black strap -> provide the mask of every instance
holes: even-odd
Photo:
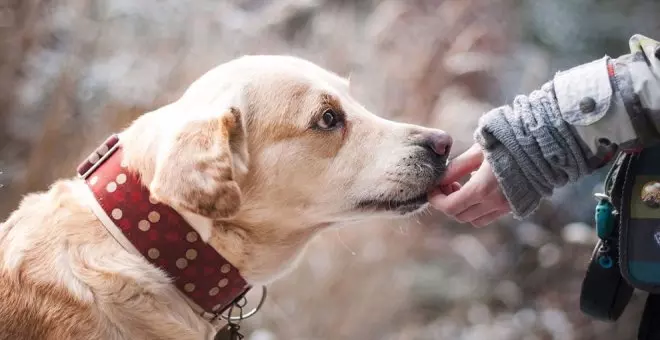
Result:
[[[619,266],[618,221],[616,216],[620,201],[626,167],[630,157],[624,153],[619,153],[608,173],[605,182],[605,192],[614,206],[614,229],[611,234],[599,241],[595,248],[585,274],[582,284],[580,298],[580,309],[586,314],[598,319],[606,321],[614,321],[618,319],[627,305],[633,293],[633,289],[622,277]]]
[[[647,298],[645,307],[639,327],[638,334],[638,340],[655,340],[660,339],[660,295],[654,294],[649,294]]]

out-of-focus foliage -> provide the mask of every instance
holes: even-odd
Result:
[[[249,0],[142,1],[130,0],[5,0],[0,3],[0,180],[0,220],[16,207],[23,193],[45,189],[54,179],[72,175],[77,161],[110,132],[120,129],[138,115],[176,99],[191,82],[211,67],[243,54],[291,54],[304,57],[351,78],[354,94],[377,114],[393,119],[442,128],[455,135],[457,153],[469,146],[478,116],[492,107],[510,102],[517,93],[529,92],[551,78],[554,72],[607,54],[614,56],[627,52],[627,38],[636,31],[660,39],[658,1],[571,0],[567,1],[525,0],[285,0],[271,1]],[[505,219],[481,231],[447,221],[432,211],[415,221],[351,226],[327,232],[315,240],[295,273],[273,284],[265,309],[242,327],[250,339],[523,339],[634,339],[643,295],[638,295],[616,326],[592,321],[579,313],[578,300],[581,279],[595,237],[591,226],[592,192],[598,189],[601,172],[561,190],[528,222]]]

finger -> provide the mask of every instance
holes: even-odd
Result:
[[[440,193],[446,195],[444,196],[449,195],[461,189],[461,184],[457,182],[456,182],[449,184],[440,186],[437,190],[439,190]],[[435,191],[430,194],[430,195],[434,195]]]
[[[452,160],[449,164],[440,184],[448,184],[454,182],[479,168],[479,167],[483,161],[483,152],[478,144],[474,144],[473,146]]]
[[[474,194],[474,190],[469,189],[465,190],[467,185],[458,190],[448,195],[436,192],[429,196],[429,202],[434,208],[441,211],[450,216],[455,216],[470,208],[474,205],[479,203],[481,203],[474,198],[479,198]]]
[[[445,210],[448,206],[444,203],[448,196],[452,194],[461,189],[461,184],[456,182],[446,185],[440,186],[432,190],[428,195],[428,200],[432,206],[436,209],[441,211],[447,215],[449,215]]]
[[[472,222],[488,215],[493,212],[498,211],[497,207],[492,206],[492,204],[486,203],[478,203],[458,214],[454,217],[456,220],[463,223]]]
[[[473,226],[478,228],[483,227],[488,225],[494,221],[507,214],[508,214],[508,211],[504,210],[496,210],[471,222]]]
[[[474,175],[459,190],[439,200],[433,202],[437,208],[451,216],[455,216],[463,212],[478,203],[490,201],[488,186],[484,184],[484,180],[483,176]],[[495,206],[493,203],[491,206]]]

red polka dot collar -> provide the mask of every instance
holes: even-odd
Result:
[[[148,189],[142,185],[137,175],[128,171],[122,161],[122,151],[118,135],[112,135],[77,168],[78,174],[84,179],[96,198],[98,206],[93,208],[97,216],[120,244],[129,251],[141,254],[144,258],[167,273],[175,285],[201,314],[204,318],[213,319],[245,295],[250,288],[237,269],[213,248],[202,240],[198,234],[174,209],[151,199]]]

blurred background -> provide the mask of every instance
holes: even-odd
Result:
[[[511,102],[516,94],[528,93],[550,79],[555,72],[608,54],[614,57],[628,52],[628,38],[635,32],[660,40],[660,2],[635,0],[399,0],[224,0],[151,0],[0,0],[0,187],[0,220],[4,220],[26,192],[45,189],[56,178],[72,176],[79,161],[110,133],[121,128],[142,113],[177,99],[191,82],[212,67],[244,54],[288,54],[303,57],[346,76],[350,74],[356,97],[377,114],[392,119],[441,128],[451,133],[456,140],[455,155],[469,146],[478,117],[491,108]],[[634,339],[645,296],[637,293],[617,324],[592,321],[580,313],[578,303],[581,280],[595,240],[591,220],[595,201],[590,197],[601,188],[602,171],[559,191],[527,222],[506,219],[480,230],[450,222],[432,211],[415,220],[357,225],[327,232],[314,240],[297,271],[274,284],[264,310],[242,325],[248,340],[300,339],[523,339]]]

